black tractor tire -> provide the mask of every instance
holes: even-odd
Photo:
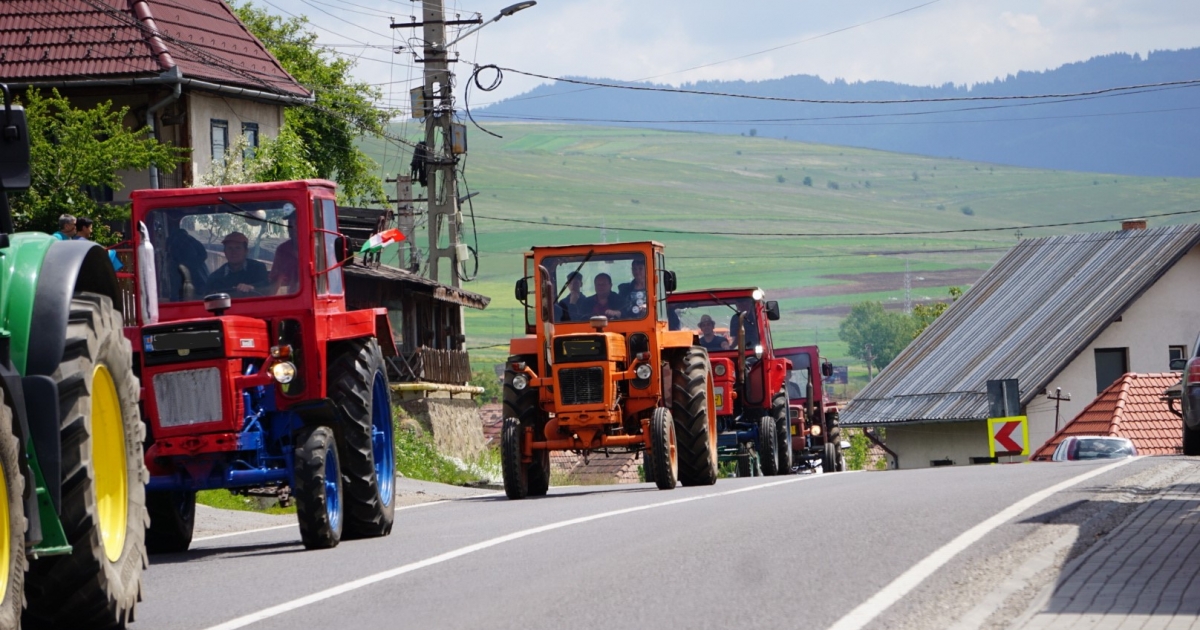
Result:
[[[504,490],[507,497],[512,500],[518,500],[526,498],[529,494],[529,467],[522,462],[522,444],[524,433],[524,427],[519,419],[512,417],[504,417],[501,433],[501,460]]]
[[[511,356],[506,364],[503,394],[503,418],[518,418],[522,427],[533,426],[535,439],[545,440],[544,429],[549,416],[539,407],[539,396],[537,388],[527,387],[518,391],[512,384],[512,379],[516,374],[512,369],[512,364],[516,362],[529,361],[529,357]],[[543,496],[547,494],[550,484],[550,451],[541,450],[534,453],[533,460],[526,468],[527,487],[526,496]]]
[[[377,341],[372,338],[349,342],[330,364],[328,393],[340,415],[341,423],[335,425],[340,466],[343,478],[344,537],[348,539],[388,536],[394,524],[395,496],[385,497],[380,490],[394,487],[394,469],[391,484],[378,479],[374,450],[373,406],[377,375],[382,374],[387,401],[391,400],[384,360]],[[391,408],[386,411],[391,422]]]
[[[14,433],[14,414],[7,401],[3,400],[4,392],[0,389],[0,470],[3,474],[3,505],[6,517],[8,553],[7,567],[0,567],[4,572],[3,592],[0,596],[0,628],[20,628],[24,602],[24,584],[27,561],[25,550],[25,530],[27,525],[24,508],[23,494],[25,481],[20,469],[18,456],[19,442]]]
[[[179,553],[187,551],[193,538],[196,500],[196,493],[192,491],[147,491],[147,505],[151,523],[146,533],[146,545],[149,554]]]
[[[301,538],[306,549],[329,549],[337,546],[342,538],[345,523],[344,490],[344,471],[338,456],[342,450],[338,448],[335,432],[327,426],[310,426],[302,429],[296,434],[293,467],[295,483],[292,495],[295,500]],[[333,510],[329,506],[331,490],[335,497]],[[328,461],[332,455],[333,465]]]
[[[840,417],[839,412],[835,410],[826,414],[826,418],[828,427],[827,436],[827,441],[836,444],[840,442],[842,435],[840,424]]]
[[[1190,429],[1185,419],[1183,423],[1183,435],[1182,439],[1183,449],[1183,455],[1192,456],[1200,455],[1200,427]],[[1185,408],[1185,413],[1189,413],[1186,407]]]
[[[679,470],[679,465],[674,421],[669,411],[661,407],[655,409],[649,427],[652,446],[651,466],[654,471],[654,482],[661,491],[675,489]]]
[[[777,454],[777,462],[776,469],[778,474],[782,475],[791,474],[793,469],[793,439],[786,392],[780,390],[772,399],[771,415],[775,423]]]
[[[758,438],[756,444],[756,449],[759,456],[761,469],[764,476],[774,476],[778,474],[778,445],[776,431],[776,423],[774,418],[768,415],[762,415],[758,421]]]
[[[675,423],[679,468],[679,482],[685,486],[713,485],[718,476],[717,454],[714,434],[709,430],[708,401],[710,367],[707,351],[697,345],[686,350],[675,354],[671,361],[672,375],[672,387],[671,414]]]
[[[827,441],[824,446],[822,457],[822,473],[828,473],[837,472],[838,449],[834,443]]]
[[[140,597],[142,572],[148,563],[144,534],[149,523],[144,486],[149,476],[144,464],[143,445],[145,430],[138,408],[140,385],[133,371],[131,346],[123,334],[123,318],[106,295],[78,292],[71,301],[63,358],[52,377],[58,383],[62,456],[61,523],[73,552],[69,555],[43,557],[32,563],[27,574],[25,593],[28,604],[22,627],[122,628],[134,620],[135,606]],[[123,466],[123,485],[113,474]],[[104,462],[119,464],[110,469]]]
[[[757,460],[752,452],[744,443],[739,446],[736,464],[736,473],[739,478],[749,478],[755,476],[757,464]]]

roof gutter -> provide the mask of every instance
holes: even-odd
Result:
[[[163,99],[149,107],[146,114],[146,126],[156,140],[158,136],[158,130],[156,113],[169,104],[178,100],[181,95],[182,83],[182,74],[176,65],[162,75],[173,74],[176,78],[172,93]],[[160,189],[159,172],[157,164],[150,163],[150,189]]]
[[[234,95],[256,100],[294,105],[312,105],[315,101],[315,94],[304,97],[218,84],[202,80],[186,78],[175,67],[156,76],[106,79],[58,80],[23,82],[12,82],[8,84],[13,91],[23,91],[27,89],[118,87],[133,86],[181,85],[205,91]]]

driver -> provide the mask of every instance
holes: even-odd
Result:
[[[207,289],[208,293],[223,292],[242,295],[261,294],[269,288],[270,282],[265,264],[259,261],[248,258],[248,237],[242,233],[235,231],[226,236],[222,242],[227,262],[210,275]]]
[[[646,265],[644,260],[639,257],[631,260],[631,271],[632,281],[619,285],[618,292],[625,305],[624,310],[626,315],[632,318],[641,318],[647,313],[648,297],[646,275]]]
[[[703,347],[710,351],[726,350],[730,348],[730,340],[723,335],[719,335],[715,334],[715,322],[709,314],[703,314],[698,323],[701,333],[699,337],[699,344]]]

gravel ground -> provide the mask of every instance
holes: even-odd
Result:
[[[196,539],[258,529],[296,524],[296,517],[290,514],[275,515],[256,512],[219,509],[203,505],[197,505],[194,535]],[[487,488],[469,488],[397,477],[396,482],[396,504],[398,508],[437,501],[463,499],[497,494],[497,489]]]

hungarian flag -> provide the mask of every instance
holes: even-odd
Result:
[[[364,243],[359,252],[360,253],[370,253],[380,251],[388,244],[404,240],[404,235],[397,229],[393,228],[373,235]]]

